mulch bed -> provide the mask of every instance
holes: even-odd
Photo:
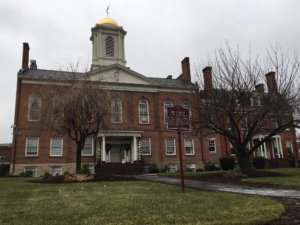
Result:
[[[253,187],[263,188],[286,189],[293,189],[290,187],[282,186],[278,185],[261,183],[247,183],[241,180],[248,177],[268,177],[272,176],[276,177],[283,176],[287,176],[282,174],[274,172],[262,171],[255,171],[251,174],[247,176],[240,173],[240,172],[233,171],[231,172],[221,173],[223,172],[217,173],[205,174],[200,177],[188,177],[191,179],[221,183],[228,183],[240,185],[245,185]],[[285,198],[271,197],[283,205],[285,209],[285,213],[281,217],[280,219],[266,224],[261,225],[300,225],[300,199]]]

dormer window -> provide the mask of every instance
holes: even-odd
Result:
[[[106,56],[113,57],[114,55],[114,40],[112,36],[107,36],[105,40],[106,48]]]

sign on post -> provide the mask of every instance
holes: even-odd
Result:
[[[168,107],[167,110],[167,120],[168,130],[173,131],[175,131],[186,132],[191,130],[190,123],[190,114],[189,109],[184,108],[179,105],[175,105],[174,107]]]
[[[171,131],[175,131],[178,133],[179,149],[180,172],[181,182],[181,188],[183,192],[184,190],[184,181],[183,166],[182,153],[182,149],[181,132],[186,132],[191,130],[190,119],[190,114],[189,109],[184,108],[179,105],[175,105],[174,107],[168,107],[167,110],[167,122],[168,130]]]

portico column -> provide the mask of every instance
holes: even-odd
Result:
[[[137,138],[135,135],[133,138],[133,161],[137,161]]]
[[[101,161],[106,161],[106,147],[105,140],[105,136],[102,136],[102,147],[101,152],[102,150],[101,155]]]

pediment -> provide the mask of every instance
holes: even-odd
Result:
[[[96,81],[108,82],[113,83],[121,83],[136,84],[149,85],[153,85],[158,84],[145,76],[130,69],[117,64],[113,65],[109,66],[98,69],[91,72],[90,79]]]

